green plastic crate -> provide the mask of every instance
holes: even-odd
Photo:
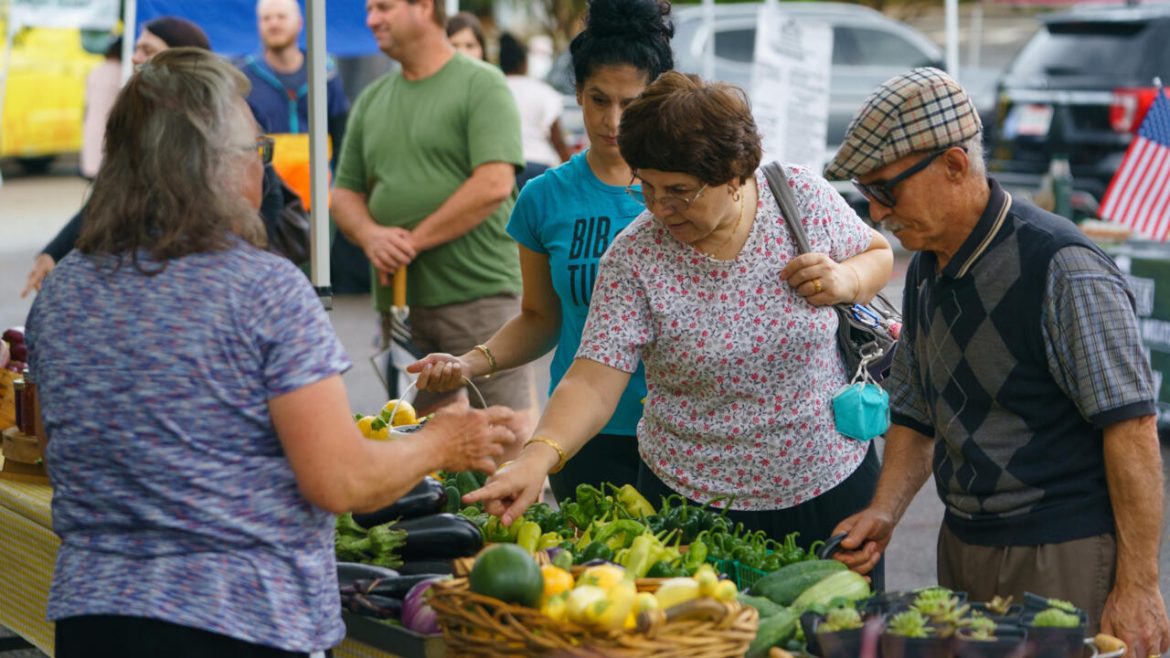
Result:
[[[716,568],[722,573],[730,577],[740,591],[745,591],[757,582],[762,576],[766,575],[767,572],[741,563],[735,560],[720,560],[715,563]]]

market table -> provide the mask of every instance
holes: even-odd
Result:
[[[0,625],[9,629],[49,656],[54,655],[54,624],[44,618],[56,555],[60,542],[51,528],[51,510],[52,488],[47,485],[0,478],[0,548],[0,621]],[[391,658],[395,655],[363,643],[352,637],[348,638],[332,651],[335,658]],[[354,620],[347,620],[353,636]]]

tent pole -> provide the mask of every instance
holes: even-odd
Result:
[[[330,276],[330,243],[328,201],[329,197],[328,182],[328,150],[326,44],[326,0],[306,0],[309,92],[310,182],[312,203],[311,212],[310,257],[310,278],[326,309],[332,309],[332,292]]]
[[[945,0],[945,20],[946,48],[945,52],[947,72],[957,81],[959,81],[959,38],[958,29],[959,25],[958,0]]]
[[[137,0],[125,0],[123,22],[123,35],[121,65],[122,82],[125,83],[133,73],[132,57],[135,50],[135,42],[137,35]]]
[[[703,78],[708,81],[714,80],[715,74],[715,0],[702,0],[702,10],[703,24],[707,32],[702,61]]]

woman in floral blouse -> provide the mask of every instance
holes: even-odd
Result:
[[[888,241],[866,225],[825,180],[805,167],[785,166],[813,253],[801,256],[760,169],[761,143],[745,94],[737,88],[668,71],[624,111],[619,132],[620,151],[635,173],[647,209],[616,239],[603,258],[578,356],[551,398],[534,435],[517,460],[501,469],[484,488],[465,499],[487,501],[489,510],[510,524],[539,496],[545,474],[554,472],[604,424],[640,360],[645,366],[648,394],[637,437],[643,464],[638,488],[650,495],[677,492],[699,503],[732,496],[730,518],[777,538],[798,530],[804,545],[826,537],[839,520],[868,504],[879,469],[873,449],[836,432],[830,399],[849,379],[836,340],[837,318],[830,304],[869,301],[889,280],[893,259]]]

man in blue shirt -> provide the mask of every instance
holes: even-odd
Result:
[[[287,136],[308,134],[308,75],[305,53],[300,49],[298,41],[303,25],[303,17],[297,0],[260,0],[257,4],[257,21],[263,52],[245,57],[236,63],[253,85],[246,100],[262,130],[277,138],[274,165],[286,183],[302,197],[306,207],[310,206],[308,178],[308,139]],[[369,266],[365,255],[342,235],[336,235],[331,252],[331,278],[335,293],[362,292],[369,290]],[[349,101],[344,92],[341,78],[331,58],[327,65],[327,127],[332,147],[330,162],[331,169],[335,166],[348,118]]]
[[[308,132],[308,76],[305,53],[299,48],[298,39],[304,22],[297,0],[261,0],[257,5],[257,17],[260,38],[264,49],[262,53],[244,57],[237,65],[250,80],[252,88],[247,101],[264,132],[279,134],[299,134]],[[327,70],[328,130],[332,143],[334,158],[339,151],[349,108],[349,103],[334,65],[330,60]]]

